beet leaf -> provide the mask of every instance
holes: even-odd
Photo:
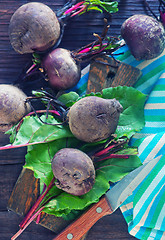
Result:
[[[119,137],[126,136],[129,138],[133,135],[138,131],[139,131],[143,128],[145,123],[144,116],[144,106],[146,99],[146,95],[144,94],[132,87],[122,86],[118,86],[118,87],[103,89],[103,92],[102,97],[111,99],[112,98],[116,98],[120,103],[123,107],[123,111],[120,115],[118,126],[116,132],[117,136]]]
[[[50,142],[55,140],[58,139],[69,137],[73,137],[72,133],[70,131],[68,126],[66,125],[48,125],[43,123],[39,120],[37,116],[29,116],[25,117],[19,129],[18,133],[16,133],[16,126],[7,132],[7,134],[11,134],[10,138],[11,146],[12,149],[12,146],[18,147],[31,145],[35,144],[44,143]],[[42,120],[48,123],[54,124],[59,123],[52,115],[48,115],[47,119],[45,114],[41,116]]]

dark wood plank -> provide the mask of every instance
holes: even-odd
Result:
[[[8,203],[8,208],[9,210],[13,210],[14,209],[17,214],[22,215],[26,214],[34,204],[36,201],[39,195],[40,188],[39,184],[39,180],[34,178],[34,175],[32,171],[30,170],[23,169],[14,187]],[[16,196],[18,197],[13,197]]]
[[[134,238],[128,234],[127,229],[127,225],[121,214],[120,210],[117,210],[113,215],[109,216],[107,216],[97,222],[88,233],[87,240],[110,240],[108,239],[115,240],[125,240],[127,239],[132,240],[136,238]],[[3,211],[0,215],[0,239],[3,240],[9,240],[15,233],[18,229],[18,226],[22,218],[18,215],[11,211]],[[53,239],[54,236],[55,238],[55,233],[39,225],[37,225],[33,221],[26,230],[26,231],[21,234],[18,239],[21,240],[43,240],[47,239],[49,240]]]
[[[4,150],[0,151],[0,165],[15,164],[13,165],[19,164],[17,165],[22,164],[24,163],[24,157],[26,153],[26,149],[24,146],[23,148],[7,150]],[[0,133],[0,146],[2,146],[6,145],[10,143],[9,139],[9,135],[2,133]]]
[[[128,239],[132,240],[135,239],[135,238],[128,234],[127,227],[127,225],[119,209],[112,215],[106,216],[99,220],[91,229],[88,233],[87,240],[109,240],[107,239],[116,240],[124,240]],[[108,232],[108,234],[104,234],[107,232]]]
[[[35,178],[32,171],[27,169],[23,169],[15,185],[9,200],[7,208],[11,210],[20,215],[25,216],[34,204],[39,196],[40,188],[39,180]],[[71,222],[67,221],[66,221],[62,218],[58,218],[52,215],[50,215],[43,213],[41,216],[40,222],[39,224],[57,233],[59,232]]]
[[[11,194],[18,177],[22,170],[22,164],[18,164],[19,163],[15,164],[6,164],[0,165],[0,176],[3,176],[1,177],[0,178],[0,211],[6,211],[7,209],[7,203]]]
[[[19,229],[18,226],[22,218],[18,215],[14,213],[11,211],[2,211],[0,215],[0,239],[3,240],[9,240],[16,232]],[[35,222],[32,222],[24,233],[20,235],[19,240],[26,240],[24,239],[30,240],[34,240],[38,239],[39,240],[52,239],[54,235],[55,234],[51,231],[39,225],[36,225]]]

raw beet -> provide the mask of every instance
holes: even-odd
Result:
[[[56,184],[57,187],[73,195],[82,195],[90,191],[92,188],[95,181],[95,169],[92,161],[88,155],[81,151],[77,149],[71,148],[63,148],[56,153],[52,161],[52,167],[53,173],[56,179],[57,179]]]
[[[76,62],[72,56],[70,51],[66,49],[60,48],[56,48],[56,49],[52,51],[43,59],[42,64],[43,67],[48,77],[48,80],[52,88],[60,90],[70,88],[77,84],[77,83],[80,79],[81,73],[80,65]]]
[[[67,115],[70,129],[74,136],[79,139],[86,142],[95,142],[103,140],[107,138],[112,134],[115,132],[119,119],[120,113],[121,113],[123,109],[120,103],[115,99],[105,99],[98,97],[94,96],[91,96],[83,98],[75,103],[70,109]]]
[[[46,5],[42,3],[36,2],[31,2],[26,4],[25,4],[20,7],[16,10],[11,18],[9,26],[9,35],[11,44],[15,51],[21,54],[27,53],[31,53],[35,51],[42,51],[46,50],[54,45],[58,39],[60,35],[60,25],[55,13]]]
[[[121,29],[121,35],[123,39],[124,39],[130,50],[135,59],[140,60],[145,60],[152,59],[157,57],[163,52],[165,45],[165,33],[163,25],[155,19],[149,16],[141,14],[136,14],[138,15],[134,15],[129,18],[122,24]]]
[[[6,131],[15,124],[19,122],[20,119],[30,111],[30,105],[27,103],[25,101],[27,97],[22,90],[15,86],[7,84],[0,84],[0,131],[2,132]]]

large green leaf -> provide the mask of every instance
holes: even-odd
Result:
[[[120,180],[130,172],[141,165],[141,162],[138,156],[134,155],[128,157],[128,159],[120,158],[112,158],[96,164],[96,169],[100,170],[105,176],[106,180],[114,183]]]
[[[24,118],[24,119],[17,134],[16,134],[15,138],[11,138],[15,140],[11,142],[13,145],[34,144],[45,143],[59,139],[69,137],[73,137],[73,136],[67,125],[48,125],[43,123],[39,120],[37,116],[28,116]],[[47,119],[45,114],[41,116],[42,121],[53,124],[57,124],[59,123],[52,115],[48,115]]]
[[[143,128],[145,124],[144,115],[144,106],[146,99],[146,95],[144,94],[132,87],[122,86],[118,86],[118,87],[103,89],[102,94],[103,98],[105,98],[110,99],[115,98],[120,102],[123,107],[123,111],[120,115],[120,117],[116,133],[118,137],[124,136],[123,135],[128,137],[129,138],[138,131],[139,131]]]
[[[88,6],[87,11],[92,10],[97,10],[102,12],[101,8],[105,10],[106,12],[110,13],[114,13],[118,11],[118,2],[116,1],[98,0],[86,0],[86,3],[83,3],[89,5],[89,8]],[[97,8],[96,9],[93,7],[97,6]]]
[[[76,92],[72,92],[72,91],[68,93],[66,93],[61,95],[58,99],[60,101],[66,105],[68,107],[72,106],[75,101],[78,101],[76,100],[80,97],[79,96]]]

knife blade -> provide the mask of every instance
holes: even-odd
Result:
[[[152,160],[137,168],[124,177],[122,180],[109,190],[107,192],[100,200],[98,203],[94,204],[83,214],[76,220],[72,223],[57,236],[58,237],[53,238],[53,240],[78,240],[101,218],[105,216],[113,213],[126,199],[126,198],[130,196],[135,189],[144,179],[150,172],[154,167],[156,165],[160,158],[156,158]]]

